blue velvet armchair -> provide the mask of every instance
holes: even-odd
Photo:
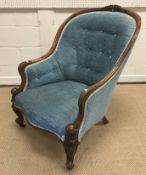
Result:
[[[135,13],[126,9],[124,9],[116,5],[111,5],[103,8],[93,9],[88,9],[74,14],[70,17],[60,26],[52,46],[48,53],[37,59],[21,63],[18,68],[22,79],[20,86],[12,89],[12,107],[17,116],[16,122],[23,127],[26,121],[33,126],[49,132],[58,137],[64,145],[67,159],[66,166],[68,169],[72,169],[74,157],[79,143],[87,131],[94,125],[100,121],[104,123],[109,123],[105,116],[107,112],[110,101],[114,88],[122,70],[128,58],[139,32],[141,23],[140,17]]]

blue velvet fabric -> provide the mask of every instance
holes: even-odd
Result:
[[[28,66],[26,70],[27,74],[27,80],[28,84],[27,85],[27,89],[28,89],[32,88],[37,87],[48,84],[48,83],[52,83],[64,80],[64,76],[60,70],[60,69],[58,64],[54,58],[50,58],[52,59],[43,60],[43,61],[33,65]]]
[[[119,57],[125,46],[131,37],[136,26],[135,20],[129,15],[118,12],[97,11],[80,15],[72,19],[66,26],[63,31],[59,42],[55,52],[44,62],[39,63],[32,65],[27,68],[26,73],[28,76],[28,83],[26,88],[30,88],[38,86],[52,82],[56,82],[62,80],[72,80],[81,82],[90,85],[101,80],[112,68]]]
[[[96,124],[106,115],[111,99],[116,83],[124,67],[131,52],[129,52],[124,61],[116,73],[103,85],[99,88],[91,95],[86,103],[86,106],[84,114],[84,119],[83,119],[81,127],[79,131],[79,142],[85,134],[92,126]]]
[[[74,121],[78,113],[78,99],[80,94],[82,90],[88,86],[82,83],[71,81],[61,81],[59,82],[50,84],[27,90],[18,94],[15,99],[15,104],[17,107],[22,109],[27,117],[27,119],[31,124],[44,129],[50,131],[54,133],[62,140],[64,140],[64,136],[65,130],[66,125]]]
[[[129,15],[118,12],[97,11],[80,15],[72,19],[66,26],[63,31],[56,49],[53,54],[46,59],[36,64],[33,64],[27,67],[25,71],[27,78],[27,82],[24,91],[15,97],[15,102],[16,106],[22,109],[30,123],[36,126],[50,131],[56,134],[60,138],[64,141],[65,130],[65,126],[76,119],[78,111],[78,99],[82,90],[95,83],[101,80],[111,71],[122,52],[125,49],[135,30],[136,26],[135,20],[131,17]],[[95,95],[91,96],[88,102],[84,120],[79,133],[79,141],[90,127],[101,119],[105,113],[106,113],[113,89],[120,74],[122,68],[120,68],[113,78],[104,86],[99,89]]]

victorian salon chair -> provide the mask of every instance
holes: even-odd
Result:
[[[24,127],[26,122],[35,127],[52,133],[63,143],[66,155],[66,167],[72,170],[74,157],[79,144],[86,132],[94,125],[100,121],[107,123],[108,121],[105,116],[107,112],[108,108],[114,88],[124,66],[128,58],[140,30],[141,23],[141,19],[136,13],[118,6],[116,5],[111,5],[103,8],[91,9],[87,9],[74,14],[67,19],[60,27],[57,33],[52,46],[48,53],[39,58],[21,63],[18,69],[22,80],[20,86],[12,89],[12,107],[17,116],[16,122],[22,127]]]

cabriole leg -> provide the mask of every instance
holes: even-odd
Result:
[[[16,108],[14,104],[12,106],[13,111],[15,112],[18,117],[18,118],[15,119],[16,123],[19,124],[20,127],[25,127],[25,124],[23,115],[21,111],[17,108]]]
[[[11,91],[12,97],[11,102],[12,100],[12,108],[14,112],[15,112],[18,117],[19,118],[15,118],[17,119],[15,120],[18,125],[19,123],[19,126],[24,127],[25,127],[24,118],[22,113],[20,109],[16,108],[16,106],[14,104],[14,100],[15,96],[19,93],[19,88],[13,88]]]
[[[66,167],[69,171],[70,170],[74,167],[74,162],[73,164],[75,153],[76,153],[79,142],[78,141],[77,133],[74,129],[73,125],[69,125],[69,127],[67,127],[67,130],[64,143],[64,146],[66,154]]]

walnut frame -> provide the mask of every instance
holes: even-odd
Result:
[[[72,15],[65,20],[59,28],[56,35],[52,45],[50,49],[47,53],[40,57],[39,58],[23,62],[19,65],[18,70],[21,77],[21,83],[19,87],[18,88],[14,88],[11,90],[12,96],[12,107],[14,111],[17,115],[18,117],[15,122],[19,123],[19,125],[23,127],[25,126],[23,112],[14,105],[14,99],[17,94],[23,91],[24,88],[26,83],[26,79],[25,68],[29,65],[36,63],[45,59],[53,53],[56,47],[62,32],[66,24],[73,18],[81,14],[96,11],[109,11],[126,13],[134,18],[136,22],[136,29],[127,47],[122,54],[118,59],[118,60],[111,71],[100,81],[96,83],[93,85],[89,86],[87,90],[81,93],[78,101],[79,109],[78,115],[76,119],[73,123],[68,124],[66,127],[65,137],[65,141],[63,142],[67,158],[66,165],[67,169],[72,169],[74,165],[73,162],[76,151],[79,143],[78,139],[78,135],[81,124],[84,116],[85,104],[89,96],[96,90],[105,83],[113,76],[120,66],[124,60],[128,52],[135,41],[137,37],[140,30],[141,22],[141,18],[135,13],[126,9],[124,9],[117,5],[111,5],[103,8],[87,9],[83,10]],[[104,124],[108,123],[108,120],[103,115],[103,120],[102,120]],[[58,138],[55,134],[52,135],[56,136]],[[28,121],[27,122],[31,125]]]

